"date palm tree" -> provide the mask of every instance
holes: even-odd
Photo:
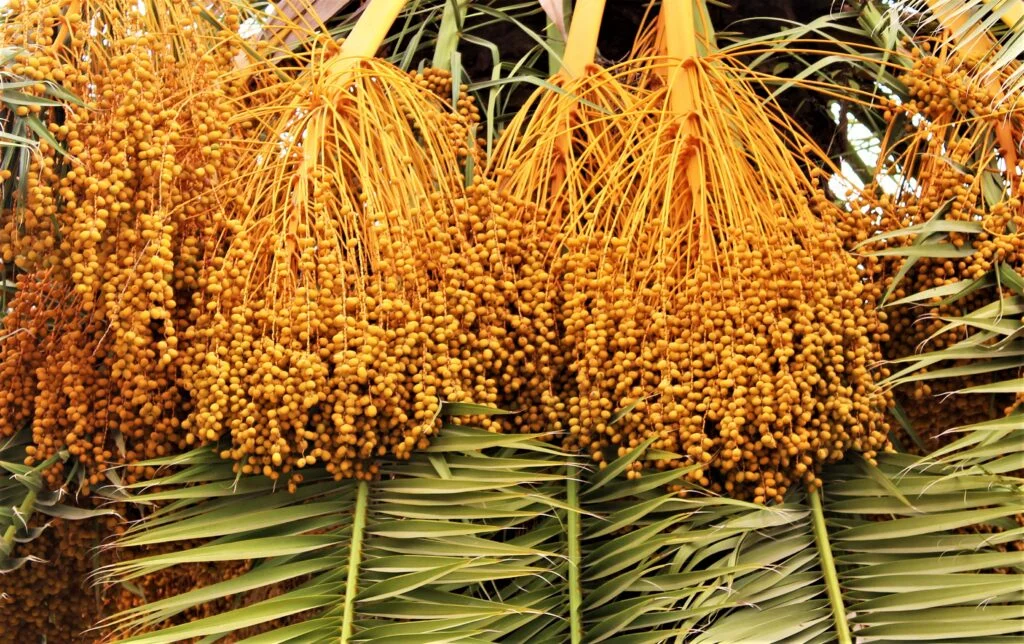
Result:
[[[746,65],[768,104],[797,98],[823,105],[833,128],[829,162],[807,170],[830,188],[836,205],[835,224],[890,321],[885,386],[895,392],[893,450],[871,460],[854,453],[822,470],[820,489],[791,489],[782,503],[755,504],[710,491],[688,475],[700,465],[638,471],[641,463],[682,459],[645,440],[600,463],[561,448],[544,425],[519,435],[477,429],[515,411],[466,402],[441,402],[439,435],[407,458],[381,458],[376,476],[340,480],[323,465],[306,467],[295,489],[274,478],[244,475],[215,442],[132,463],[145,477],[129,480],[114,466],[88,497],[76,495],[83,479],[74,456],[65,450],[33,465],[23,465],[33,434],[22,430],[0,443],[0,580],[0,593],[15,594],[13,571],[33,565],[32,546],[51,521],[124,522],[96,548],[89,583],[132,598],[82,627],[84,641],[165,642],[692,642],[696,643],[1015,642],[1024,634],[1024,333],[1024,202],[1023,3],[1016,0],[859,1],[803,24],[776,21],[768,36],[701,20],[701,48],[716,48]],[[460,185],[472,185],[505,123],[521,123],[522,87],[564,94],[566,89],[547,80],[561,65],[562,27],[572,22],[571,3],[409,1],[388,33],[379,29],[379,54],[399,68],[414,69],[429,60],[454,74],[450,107],[468,90],[481,108],[482,126],[459,163]],[[295,60],[315,64],[315,32],[343,38],[359,20],[356,2],[245,4],[251,30],[279,34],[245,41],[261,63],[299,78]],[[41,144],[62,147],[52,134],[62,107],[75,99],[54,82],[31,94],[5,71],[2,163],[4,216],[16,209],[30,155]],[[218,572],[198,585],[158,581],[206,566]],[[16,624],[17,603],[0,612],[0,642]],[[493,34],[514,34],[532,45],[523,56]],[[52,486],[45,474],[57,462],[65,463],[65,486]],[[642,400],[607,417],[609,427],[624,424]],[[5,297],[14,292],[19,268],[5,264]],[[468,51],[485,53],[488,64],[464,67]],[[254,103],[254,119],[267,125],[271,108]],[[718,15],[696,0],[696,16]],[[799,136],[821,139],[811,127]]]

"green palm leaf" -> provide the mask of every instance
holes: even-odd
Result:
[[[152,483],[160,492],[124,490],[135,503],[167,502],[129,530],[116,545],[125,550],[158,543],[181,544],[174,551],[111,563],[99,573],[104,581],[126,580],[193,562],[255,559],[258,565],[238,577],[145,604],[112,617],[102,626],[117,630],[126,642],[173,642],[195,637],[216,637],[285,618],[292,623],[244,641],[408,642],[484,641],[489,642],[813,642],[850,641],[837,632],[836,620],[862,641],[888,641],[936,632],[935,611],[954,610],[962,619],[946,634],[976,643],[1021,632],[1020,556],[1008,548],[1024,534],[1014,520],[1023,503],[1021,480],[993,475],[956,475],[950,466],[923,466],[908,456],[886,455],[877,467],[855,462],[838,466],[828,475],[821,505],[795,498],[783,506],[763,507],[691,491],[684,497],[664,489],[679,482],[679,472],[652,473],[634,482],[614,475],[643,454],[644,445],[600,471],[590,471],[530,437],[498,435],[450,425],[429,452],[387,468],[380,480],[368,483],[312,477],[293,496],[264,480],[241,479],[237,494],[206,497],[193,491],[230,490],[236,483],[227,464],[212,463],[210,452],[191,453],[178,473]],[[189,623],[162,628],[162,622],[194,606],[229,596],[239,598],[238,608]],[[275,598],[246,603],[245,596],[282,584],[292,589]],[[980,526],[995,533],[964,532]]]
[[[501,436],[451,427],[430,449],[445,462],[427,454],[387,469],[377,482],[334,481],[324,474],[310,476],[296,494],[274,489],[273,481],[244,479],[245,489],[225,496],[236,483],[227,464],[211,464],[208,452],[195,452],[178,464],[186,466],[178,473],[151,483],[162,491],[138,494],[134,501],[167,503],[127,531],[117,546],[127,549],[162,543],[184,543],[202,539],[200,546],[113,563],[100,570],[100,578],[129,580],[175,565],[199,561],[256,560],[260,563],[242,576],[132,609],[108,621],[132,642],[158,642],[221,634],[307,612],[314,621],[281,629],[309,641],[334,640],[342,633],[355,641],[422,636],[421,641],[449,641],[508,617],[535,616],[546,610],[538,598],[504,597],[505,587],[519,578],[543,575],[561,555],[546,548],[546,541],[523,527],[539,517],[566,513],[564,502],[555,500],[564,478],[554,472],[564,465],[557,452],[523,436]],[[145,634],[140,631],[215,597],[242,596],[254,590],[291,582],[296,587],[278,597],[252,603],[219,615]],[[485,441],[492,446],[493,458],[465,448]],[[197,488],[220,493],[211,497],[193,494]]]
[[[66,495],[64,490],[47,491],[43,478],[43,472],[59,460],[67,459],[68,453],[62,452],[33,467],[23,465],[24,449],[30,442],[27,432],[20,432],[14,436],[0,442],[0,575],[13,571],[33,559],[30,543],[41,535],[50,525],[46,522],[33,521],[34,515],[71,520],[83,520],[116,513],[110,509],[89,509],[63,503]]]

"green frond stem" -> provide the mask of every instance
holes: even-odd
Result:
[[[700,38],[697,44],[699,55],[708,55],[717,50],[717,43],[713,24],[705,2],[695,2],[695,10],[699,12],[699,16],[696,22],[696,32]]]
[[[813,530],[826,587],[833,614],[836,635],[840,644],[852,644],[852,640],[844,606],[836,569],[825,522],[820,489],[815,488],[809,492],[809,498],[812,511],[813,525]]]
[[[570,635],[572,644],[579,644],[582,640],[582,595],[580,578],[581,552],[581,519],[579,509],[578,481],[576,477],[578,472],[572,463],[569,464],[566,482],[567,505],[571,508],[567,514],[568,568],[569,611]]]
[[[348,66],[358,59],[373,57],[384,40],[389,30],[406,4],[406,0],[372,0],[342,45],[341,54],[335,60],[337,65]]]
[[[562,72],[572,78],[580,77],[586,73],[586,68],[594,63],[605,4],[605,0],[581,0],[577,5],[570,28],[562,63]]]
[[[551,20],[548,20],[545,29],[545,39],[547,46],[549,75],[554,75],[558,73],[562,67],[562,63],[564,59],[566,43],[566,38],[562,33],[558,24]]]
[[[13,517],[13,521],[7,528],[0,543],[0,556],[7,557],[11,555],[13,551],[15,538],[18,531],[18,527],[17,522],[19,518],[26,523],[28,518],[33,512],[38,492],[36,489],[29,489],[27,494],[23,501],[19,506],[17,512],[17,516]]]
[[[468,0],[446,0],[438,33],[437,41],[432,62],[433,68],[451,72],[452,55],[456,52],[463,23],[468,5]]]
[[[352,533],[349,554],[348,572],[345,589],[341,640],[342,644],[346,644],[351,641],[354,621],[354,605],[356,596],[358,592],[359,571],[362,555],[362,547],[367,513],[369,484],[364,480],[360,480],[357,487],[356,505],[354,511]]]

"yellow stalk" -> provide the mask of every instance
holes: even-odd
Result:
[[[669,106],[682,119],[681,132],[683,136],[700,137],[697,120],[701,97],[699,91],[697,62],[698,54],[696,25],[693,0],[667,0],[663,5],[665,44],[671,67],[668,80]],[[702,148],[698,145],[685,163],[686,178],[690,190],[692,207],[696,212],[696,220],[704,224],[706,212],[703,192],[705,176]],[[701,241],[707,238],[702,234]]]
[[[406,0],[371,0],[347,38],[343,42],[339,53],[323,64],[325,73],[321,78],[328,80],[331,86],[330,91],[336,91],[345,86],[344,80],[338,77],[360,60],[374,57],[392,25],[404,7]],[[298,175],[302,181],[306,180],[319,160],[320,141],[317,137],[323,125],[322,120],[307,132],[308,139],[304,147],[303,160]],[[297,221],[293,219],[289,237],[293,235]]]
[[[666,32],[665,41],[668,56],[673,66],[669,82],[671,97],[670,102],[673,110],[680,114],[686,115],[694,111],[699,100],[694,75],[695,68],[686,62],[697,58],[696,26],[692,0],[669,0],[663,4],[664,23]]]
[[[585,74],[587,66],[592,65],[595,59],[598,38],[605,4],[605,0],[580,0],[574,12],[563,58],[562,73],[571,78],[577,78]]]
[[[598,38],[606,0],[581,0],[574,12],[564,52],[561,74],[570,80],[581,78],[587,74],[587,67],[594,64]],[[554,160],[550,182],[551,194],[559,194],[567,177],[567,160],[569,156],[571,121],[574,108],[569,103],[558,120],[558,134],[553,144]]]
[[[70,4],[65,16],[65,20],[61,26],[54,43],[57,47],[61,46],[69,34],[69,27],[70,23],[66,18],[66,16],[73,14],[77,14],[81,15],[82,8],[82,4],[81,0],[76,0]]]
[[[359,60],[373,57],[383,42],[389,30],[406,4],[406,0],[371,0],[351,32],[342,44],[340,53],[328,62],[325,67],[326,74],[334,74],[349,68]]]

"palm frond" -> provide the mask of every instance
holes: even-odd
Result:
[[[534,619],[548,609],[541,600],[507,592],[519,578],[543,575],[560,555],[522,525],[541,517],[565,512],[565,504],[555,499],[564,477],[553,472],[565,464],[554,450],[525,436],[504,436],[452,427],[424,455],[383,470],[380,481],[335,483],[330,475],[310,475],[295,495],[275,488],[270,480],[236,479],[229,466],[207,451],[194,452],[181,459],[156,462],[152,466],[177,465],[185,468],[151,483],[158,491],[145,491],[133,500],[161,505],[119,539],[118,551],[166,543],[179,546],[172,552],[117,561],[98,571],[102,580],[130,580],[188,562],[256,559],[253,569],[235,578],[141,606],[114,617],[107,624],[134,642],[170,641],[232,632],[301,613],[312,620],[285,626],[269,636],[278,641],[301,635],[304,641],[333,641],[343,631],[358,641],[420,635],[415,641],[450,641],[455,637],[472,637],[498,624]],[[144,632],[189,608],[219,597],[252,595],[254,590],[283,585],[291,589],[281,595],[190,623]],[[484,457],[477,451],[488,447],[495,455]],[[200,539],[198,547],[180,547]]]
[[[157,544],[172,544],[171,552],[120,560],[99,571],[103,582],[128,581],[194,562],[254,559],[258,563],[240,576],[147,603],[114,616],[103,625],[128,642],[170,642],[235,633],[280,619],[288,622],[244,642],[329,641],[374,642],[740,642],[830,642],[838,639],[835,604],[849,620],[849,629],[864,641],[895,641],[909,633],[937,633],[936,613],[952,609],[960,619],[948,635],[979,642],[1020,633],[1023,602],[1019,581],[1020,561],[1013,548],[1024,532],[1015,521],[1023,500],[1021,480],[986,474],[955,475],[951,466],[922,466],[909,456],[884,455],[877,468],[862,460],[837,466],[826,477],[823,507],[796,496],[784,505],[765,507],[680,489],[686,472],[668,470],[631,481],[618,476],[649,449],[645,444],[601,469],[591,470],[525,435],[500,435],[450,425],[430,448],[370,483],[311,478],[293,495],[272,489],[272,482],[237,477],[209,451],[193,452],[177,462],[185,468],[151,483],[153,490],[121,490],[132,502],[160,504],[118,541],[114,554]],[[238,608],[188,623],[165,627],[165,621],[196,605],[235,596]],[[246,602],[274,585],[287,589],[277,597]],[[835,574],[820,563],[825,551],[835,556]],[[830,605],[828,586],[839,593]],[[827,528],[816,537],[814,523]]]
[[[830,537],[836,557],[852,628],[860,641],[928,640],[933,641],[994,642],[999,637],[1019,637],[1024,631],[1024,597],[1020,576],[1024,571],[1019,550],[1024,527],[1020,522],[1024,496],[1021,479],[976,473],[968,474],[947,466],[921,466],[913,456],[892,454],[880,459],[878,470],[865,477],[852,468],[825,486]]]
[[[0,574],[12,572],[35,558],[29,544],[49,528],[49,523],[33,520],[34,515],[71,520],[80,520],[115,514],[114,510],[108,508],[90,509],[63,502],[67,493],[62,489],[51,491],[46,489],[42,473],[59,460],[67,460],[68,452],[60,452],[49,459],[32,467],[22,464],[25,455],[24,448],[31,443],[26,431],[21,433],[0,442]]]
[[[960,316],[943,317],[942,333],[954,332],[962,336],[962,340],[944,348],[927,351],[893,361],[898,368],[888,381],[891,386],[981,375],[989,376],[988,382],[943,393],[943,396],[976,396],[1004,400],[1009,396],[1015,399],[1005,411],[997,409],[992,420],[955,426],[944,432],[954,440],[926,455],[926,460],[960,468],[969,473],[1009,474],[1024,470],[1024,408],[1019,404],[1024,397],[1024,345],[1022,341],[1024,298],[1021,294],[1019,275],[1006,264],[1001,264],[984,277],[950,284],[947,300],[954,303],[981,289],[992,292],[991,302],[984,303]],[[917,295],[925,301],[939,296],[936,288]]]
[[[959,438],[924,457],[883,453],[876,466],[856,456],[823,469],[821,489],[809,496],[792,489],[781,504],[766,506],[715,496],[690,481],[694,468],[660,470],[656,464],[685,458],[645,442],[600,465],[557,450],[533,435],[503,435],[452,424],[408,461],[384,461],[375,480],[343,480],[310,466],[293,492],[267,478],[238,475],[213,447],[133,465],[161,470],[152,481],[124,484],[112,469],[103,496],[140,518],[103,549],[94,581],[143,596],[93,627],[106,640],[147,643],[233,639],[249,642],[569,642],[804,642],[1017,642],[1024,634],[1021,545],[1024,541],[1024,409],[1018,406],[983,423],[964,423],[946,432]],[[960,19],[941,23],[958,44],[987,38],[1001,47],[988,61],[1006,98],[1024,90],[1024,24],[1009,0],[924,0],[882,12],[895,3],[859,2],[864,28],[855,29],[853,10],[767,37],[722,46],[723,55],[754,67],[741,77],[775,94],[797,85],[854,107],[857,119],[878,135],[883,160],[874,172],[903,181],[909,193],[924,166],[918,153],[904,156],[912,120],[887,125],[873,100],[883,90],[904,101],[910,93],[896,76],[912,64],[900,42],[944,12]],[[933,310],[935,303],[970,303],[939,319],[939,332],[959,340],[892,361],[891,387],[979,375],[990,380],[945,395],[1024,400],[1024,282],[1018,264],[997,261],[984,275],[944,283],[928,290],[898,293],[900,282],[918,261],[967,259],[977,252],[969,241],[986,232],[976,220],[953,220],[942,205],[908,227],[889,228],[873,240],[865,258],[904,258],[886,294],[901,311]],[[551,3],[434,1],[410,2],[383,47],[390,61],[408,71],[430,60],[449,65],[484,107],[487,142],[492,142],[525,88],[545,85],[544,58],[558,59],[558,41],[533,27]],[[20,434],[0,446],[0,573],[30,562],[34,540],[48,528],[47,517],[81,520],[113,511],[76,508],[44,485],[43,470],[67,456],[61,452],[35,467],[22,465],[27,438]],[[38,97],[8,74],[0,98],[0,162],[3,216],[11,217],[33,148],[41,141],[59,149],[45,117],[75,100],[50,83]],[[305,41],[288,35],[343,37],[358,15],[357,2],[293,0],[296,9],[330,8],[311,19],[296,17],[278,52],[286,60],[312,60]],[[1012,188],[993,179],[999,167],[988,132],[975,138],[982,210],[1005,201]],[[493,25],[505,25],[534,43],[527,52],[512,52],[493,37]],[[198,585],[174,580],[174,572],[203,565],[221,575]],[[788,79],[765,73],[783,52],[794,69]],[[486,409],[465,404],[444,406],[446,415],[481,415]],[[473,48],[489,62],[465,69],[459,56]],[[635,411],[635,404],[612,415],[611,425]],[[965,128],[976,120],[970,113],[952,128]],[[872,163],[861,168],[870,183]]]

